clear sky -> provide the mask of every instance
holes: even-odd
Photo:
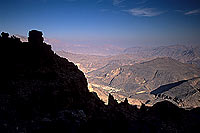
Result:
[[[99,45],[111,44],[120,46],[129,47],[136,45],[158,45],[181,44],[200,44],[200,0],[5,0],[0,2],[0,31],[5,31],[14,34],[18,34],[27,36],[27,32],[32,29],[37,29],[43,31],[44,35],[49,38],[54,38],[66,41],[68,43],[91,43]]]

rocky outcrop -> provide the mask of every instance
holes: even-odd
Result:
[[[28,42],[31,43],[36,44],[34,45],[41,44],[42,44],[44,40],[45,39],[41,36],[43,35],[41,31],[33,30],[29,32]]]
[[[118,100],[115,100],[113,96],[110,94],[109,93],[108,100],[108,106],[116,106],[118,104],[117,101]]]

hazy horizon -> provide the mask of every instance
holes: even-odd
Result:
[[[100,46],[109,45],[119,46],[124,48],[138,46],[145,46],[172,45],[181,44],[185,45],[192,44],[200,44],[200,5],[200,1],[196,0],[180,0],[182,1],[174,0],[168,0],[164,1],[158,0],[62,0],[58,1],[54,0],[40,0],[36,1],[32,0],[8,0],[6,1],[2,1],[0,5],[0,12],[1,10],[0,19],[1,23],[0,28],[0,32],[4,31],[13,34],[17,34],[27,36],[28,31],[32,29],[37,29],[42,31],[45,37],[63,42],[62,45],[68,44],[89,45],[96,45]]]

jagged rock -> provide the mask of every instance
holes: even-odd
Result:
[[[130,104],[128,103],[128,99],[126,98],[125,98],[124,103],[126,105]]]
[[[108,106],[114,106],[118,105],[117,100],[115,100],[113,96],[110,94],[109,93],[108,100]]]
[[[130,106],[129,102],[128,104],[128,99],[126,97],[125,100],[123,102],[119,103],[124,106]]]

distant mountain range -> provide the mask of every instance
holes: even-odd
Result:
[[[184,63],[188,63],[198,65],[196,66],[200,67],[200,46],[194,45],[171,45],[169,46],[148,47],[135,47],[129,48],[124,50],[124,53],[129,54],[131,54],[139,56],[144,58],[149,57],[170,57],[174,59],[178,60]]]
[[[153,48],[131,48],[124,51],[125,54],[121,54],[112,56],[102,56],[74,54],[63,51],[57,51],[57,54],[70,60],[76,63],[81,70],[85,73],[90,85],[91,90],[97,92],[104,101],[107,102],[107,97],[109,93],[112,93],[117,100],[121,101],[125,98],[129,98],[129,102],[133,104],[141,104],[141,102],[146,103],[152,105],[156,102],[161,101],[165,98],[178,105],[186,108],[200,106],[199,99],[200,99],[199,92],[199,81],[200,73],[198,61],[199,57],[199,52],[198,54],[199,47],[194,48],[189,46],[176,45],[174,46],[169,46]]]
[[[133,47],[125,49],[118,49],[114,47],[110,48],[107,48],[107,46],[103,46],[102,48],[96,47],[95,48],[97,50],[90,50],[94,48],[95,47],[91,47],[89,45],[87,49],[83,46],[81,46],[88,50],[85,51],[81,48],[75,46],[71,46],[73,47],[67,49],[68,52],[76,54],[87,55],[98,55],[103,56],[101,55],[108,56],[104,59],[111,61],[112,60],[118,60],[118,61],[122,59],[125,60],[124,63],[128,60],[132,62],[133,60],[137,62],[139,62],[147,60],[154,59],[158,57],[170,57],[179,61],[183,63],[193,64],[197,66],[198,67],[200,67],[200,46],[196,45],[172,45],[168,46],[159,46],[155,47],[151,46],[145,47],[146,46],[140,47]],[[59,53],[62,55],[62,51],[56,51]],[[79,50],[79,51],[74,50],[76,49],[80,49]],[[104,51],[104,55],[102,52],[100,51]],[[64,49],[63,54],[65,51]],[[83,52],[78,52],[81,51]]]

